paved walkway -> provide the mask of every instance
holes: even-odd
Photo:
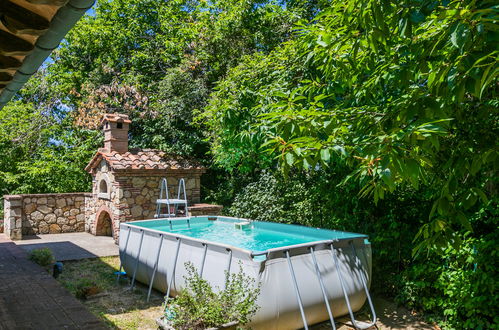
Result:
[[[92,329],[108,329],[75,298],[68,292],[51,276],[43,269],[31,261],[27,260],[25,252],[3,234],[0,234],[0,329]]]
[[[47,247],[52,251],[57,261],[74,260],[107,256],[114,256],[119,254],[119,250],[112,237],[104,236],[95,236],[88,233],[63,233],[59,234],[49,234],[33,236],[28,236],[19,241],[14,242],[27,251]]]

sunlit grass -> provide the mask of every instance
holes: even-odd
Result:
[[[118,285],[115,274],[119,267],[119,257],[101,257],[103,258],[87,259],[77,261],[65,262],[63,272],[58,279],[64,287],[74,295],[80,298],[90,311],[106,323],[110,328],[119,329],[158,329],[155,321],[162,313],[163,296],[159,293],[153,293],[150,302],[146,303],[147,288],[138,284],[133,292],[128,289],[128,281],[124,280]],[[82,287],[84,292],[89,294],[86,298],[82,296]]]

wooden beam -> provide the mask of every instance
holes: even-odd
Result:
[[[50,23],[47,19],[31,11],[8,0],[0,1],[0,19],[6,28],[14,34],[22,34],[41,35],[48,30]]]
[[[17,55],[27,55],[33,50],[34,46],[30,43],[25,40],[7,32],[0,30],[0,55],[10,56]]]
[[[61,6],[65,5],[68,1],[69,0],[26,0],[29,2],[35,4],[43,4],[57,6]]]
[[[13,78],[14,77],[5,72],[0,72],[0,84],[6,84],[10,82]]]
[[[22,62],[17,59],[13,57],[6,56],[0,55],[0,72],[7,72],[11,70],[17,70],[22,64]]]

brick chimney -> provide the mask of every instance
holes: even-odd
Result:
[[[109,152],[115,151],[120,153],[124,153],[128,151],[128,134],[130,121],[127,115],[121,114],[105,114],[101,122],[101,126],[103,127],[104,135],[104,148]]]

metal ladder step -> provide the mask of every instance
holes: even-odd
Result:
[[[185,181],[182,177],[179,181],[177,197],[176,199],[169,198],[168,183],[166,178],[163,178],[161,183],[160,194],[159,198],[156,201],[156,209],[155,218],[165,218],[176,217],[179,213],[178,206],[181,205],[184,207],[184,216],[189,217],[188,204],[185,187]],[[167,206],[167,213],[162,213],[163,206]]]

